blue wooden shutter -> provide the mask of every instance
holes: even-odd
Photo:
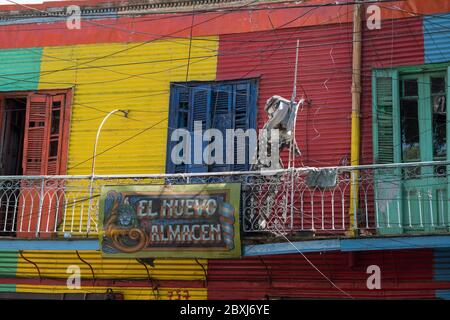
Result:
[[[177,141],[171,141],[171,137],[172,133],[175,129],[182,128],[189,130],[190,129],[189,122],[189,115],[190,111],[189,100],[189,90],[185,86],[181,86],[177,84],[171,86],[170,110],[169,117],[169,127],[168,132],[166,158],[166,173],[182,173],[186,172],[187,166],[186,164],[182,164],[176,165],[172,162],[171,155],[173,147],[179,142]]]
[[[250,128],[255,128],[251,124],[252,110],[254,107],[251,103],[252,97],[251,86],[251,82],[243,83],[236,84],[234,94],[234,104],[235,108],[234,113],[234,129],[241,129],[246,131]],[[234,171],[244,171],[249,169],[249,141],[246,137],[246,144],[244,149],[236,143],[234,150],[234,165],[232,169]],[[237,161],[238,154],[245,154],[245,164],[238,164]]]
[[[211,87],[208,85],[200,85],[202,86],[195,87],[191,89],[190,99],[191,119],[190,123],[191,139],[191,163],[188,167],[188,172],[208,172],[208,167],[203,160],[203,156],[199,154],[198,149],[195,144],[194,133],[194,123],[197,121],[201,121],[202,127],[202,135],[210,126],[211,116]],[[197,157],[201,157],[201,163],[194,163],[196,155],[197,153]],[[203,142],[202,145],[201,152],[202,154],[207,143]]]
[[[226,171],[230,170],[231,166],[226,164],[226,129],[233,129],[233,112],[232,108],[233,94],[233,85],[220,85],[216,86],[212,94],[212,105],[211,109],[212,127],[221,131],[224,139],[223,142],[223,158],[223,164],[216,164],[210,165],[209,171],[215,172]]]

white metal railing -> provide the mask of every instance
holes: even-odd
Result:
[[[241,224],[244,232],[291,232],[307,231],[322,235],[336,236],[343,235],[348,231],[356,230],[361,234],[417,232],[447,232],[450,226],[449,199],[448,161],[400,164],[372,165],[353,167],[303,168],[258,172],[225,172],[191,174],[125,175],[98,175],[92,180],[92,176],[0,176],[0,236],[14,236],[18,238],[79,237],[95,237],[98,233],[97,223],[100,187],[105,184],[114,185],[184,184],[237,182],[241,184]],[[351,188],[358,197],[350,199]],[[91,180],[93,182],[92,197],[89,196]]]

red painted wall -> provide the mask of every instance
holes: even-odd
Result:
[[[349,253],[333,252],[306,254],[307,258],[338,287],[355,298],[391,299],[396,298],[434,298],[436,289],[449,288],[449,283],[433,281],[432,250],[421,249],[419,250],[382,251],[373,251]],[[316,270],[299,254],[290,254],[259,257],[249,257],[238,260],[209,260],[208,269],[208,299],[264,299],[268,297],[277,298],[350,298],[337,289]],[[366,272],[369,265],[378,265],[381,270],[381,290],[369,290],[365,284],[369,276]]]
[[[70,45],[81,44],[150,41],[163,38],[189,37],[192,18],[188,11],[175,14],[155,14],[132,17],[120,16],[116,18],[90,21],[82,18],[81,29],[68,30],[65,21],[50,23],[35,23],[0,26],[0,48],[15,48]],[[200,36],[226,34],[270,30],[274,28],[283,28],[313,26],[323,24],[347,23],[352,20],[353,13],[351,6],[319,6],[331,2],[328,0],[314,0],[304,4],[311,7],[298,8],[299,3],[282,3],[262,4],[258,7],[269,8],[262,10],[247,10],[228,12],[212,12],[197,14],[194,21],[193,36]],[[381,8],[381,19],[401,18],[408,17],[411,11],[421,14],[432,14],[450,11],[450,1],[446,0],[422,1],[417,0],[391,2]],[[98,4],[106,2],[118,5],[127,5],[123,2],[102,0],[51,2],[31,6],[39,10],[45,10],[51,7],[62,7],[74,4],[94,7]],[[31,10],[17,5],[0,5],[0,11],[15,10]],[[284,9],[272,9],[279,7]]]
[[[298,86],[298,97],[305,93],[312,102],[310,107],[305,107],[299,111],[296,138],[302,153],[297,165],[316,166],[338,165],[349,155],[350,145],[351,79],[351,28],[349,24],[318,27],[296,28],[282,30],[221,36],[220,40],[217,73],[217,80],[257,77],[260,79],[258,97],[258,126],[262,127],[267,118],[264,111],[266,100],[274,95],[280,95],[288,99],[292,96],[296,45],[297,38],[300,40]]]
[[[414,17],[412,18],[390,21],[383,21],[380,30],[373,30],[363,29],[362,60],[363,71],[362,69],[361,132],[361,144],[362,148],[361,159],[361,164],[373,164],[372,141],[372,84],[371,77],[373,68],[384,68],[411,65],[424,64],[424,47],[422,21],[422,17]]]

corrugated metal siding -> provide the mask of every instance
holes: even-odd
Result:
[[[65,286],[41,285],[23,285],[21,284],[16,286],[16,292],[41,293],[57,294],[64,293],[106,293],[107,289],[111,288],[114,293],[122,293],[125,300],[186,300],[186,297],[191,300],[206,300],[207,296],[206,289],[196,288],[161,288],[157,291],[153,291],[147,287],[113,287],[109,286],[101,287],[84,287],[81,289],[69,289]]]
[[[437,249],[435,250],[434,251],[434,279],[437,281],[446,281],[450,282],[450,249]]]
[[[40,68],[42,48],[29,48],[25,49],[16,49],[0,50],[0,59],[1,63],[0,72],[0,91],[27,90],[35,90],[38,86]]]
[[[79,259],[75,251],[40,251],[23,251],[22,254],[26,259],[31,261],[38,266],[41,276],[45,278],[67,278],[67,268],[72,265],[80,266],[82,278],[92,279],[92,274],[89,266]],[[147,273],[145,267],[134,259],[105,258],[97,251],[79,251],[80,257],[92,266],[96,279],[147,279]],[[158,259],[154,261],[155,267],[149,267],[152,278],[156,280],[203,280],[205,277],[203,269],[199,264],[206,265],[206,260],[198,260],[198,264],[194,259]],[[17,269],[16,273],[17,277],[31,278],[35,278],[39,276],[36,266],[19,256],[17,264]]]
[[[59,47],[46,47],[43,51],[39,89],[48,89],[74,87],[67,174],[89,174],[91,169],[93,146],[98,126],[107,113],[115,109],[129,110],[128,119],[121,116],[112,116],[104,125],[98,144],[95,174],[106,174],[164,173],[165,168],[170,88],[170,83],[185,81],[189,42],[188,38],[174,41],[158,41],[147,43],[86,45]],[[214,80],[216,72],[217,39],[211,36],[208,41],[192,40],[192,46],[188,80]],[[74,221],[73,229],[85,234],[86,229],[80,228],[80,217],[83,227],[87,225],[87,212],[78,207],[67,218]]]
[[[164,172],[166,157],[167,123],[169,100],[169,86],[171,81],[185,81],[189,43],[188,39],[175,41],[157,41],[149,43],[83,45],[68,47],[44,47],[39,89],[47,89],[75,85],[69,148],[68,174],[86,174],[90,173],[92,150],[98,126],[106,114],[116,108],[130,110],[129,119],[117,116],[111,117],[103,128],[98,147],[98,153],[154,125],[155,127],[96,158],[96,174],[159,173]],[[215,80],[217,41],[197,41],[192,42],[191,63],[189,70],[189,80]],[[67,71],[51,72],[66,67]]]
[[[306,106],[298,112],[296,138],[302,153],[297,159],[296,166],[330,166],[348,163],[350,148],[351,120],[351,24],[302,28],[221,36],[220,40],[217,73],[218,80],[222,80],[255,77],[259,77],[258,100],[258,127],[262,128],[267,118],[264,109],[267,99],[274,95],[280,95],[288,99],[292,96],[294,70],[297,38],[300,40],[298,80],[298,96],[306,95],[311,101],[311,106]],[[305,228],[311,228],[311,210],[305,206]],[[327,229],[332,227],[332,209],[325,214],[324,224]],[[296,215],[294,224],[301,224],[300,215]],[[283,162],[287,163],[287,150],[282,154]],[[340,217],[336,217],[335,224],[340,225]]]
[[[306,254],[309,260],[340,288],[355,298],[434,298],[436,289],[443,289],[439,284],[433,281],[433,250],[403,250],[401,251],[378,251],[351,253],[342,253],[334,252]],[[210,260],[208,271],[208,299],[264,299],[268,297],[277,298],[349,298],[334,287],[310,265],[301,255],[285,255],[248,258],[237,260],[218,261]],[[369,275],[365,272],[370,265],[378,265],[381,270],[381,290],[368,290],[366,284]],[[450,283],[445,287],[450,289]]]
[[[0,278],[5,277],[10,277],[15,275],[16,274],[18,255],[16,251],[0,251]]]
[[[444,14],[442,15],[431,15],[424,17],[423,22],[424,45],[425,53],[425,63],[433,63],[450,61],[450,14]]]
[[[438,299],[449,300],[450,300],[450,290],[437,290],[436,292],[436,296]]]
[[[382,21],[381,29],[377,30],[373,30],[363,29],[362,56],[362,85],[361,108],[361,164],[369,164],[373,163],[372,134],[372,83],[371,78],[373,69],[422,64],[424,63],[424,44],[422,28],[422,17],[411,18],[391,21]]]
[[[135,42],[159,39],[161,34],[165,34],[188,37],[190,32],[191,16],[187,14],[170,14],[164,15],[164,19],[154,18],[149,19],[148,15],[136,16],[126,16],[127,11],[119,11],[118,19],[106,19],[97,25],[89,25],[78,30],[67,30],[65,22],[57,22],[46,24],[40,24],[38,28],[31,28],[27,25],[4,26],[0,32],[0,48],[15,48],[35,46],[67,45],[108,42]],[[204,36],[245,32],[270,30],[275,27],[297,27],[327,24],[343,23],[352,21],[352,11],[350,6],[344,4],[340,6],[330,5],[318,6],[312,10],[308,7],[304,8],[289,8],[289,6],[299,6],[295,3],[280,3],[271,5],[265,10],[237,10],[225,13],[209,12],[197,14],[195,18],[196,26],[193,30],[194,36]],[[426,1],[420,0],[409,0],[389,3],[389,7],[396,7],[400,10],[393,10],[389,8],[382,8],[382,19],[400,18],[409,17],[411,10],[420,14],[445,13],[449,11],[448,0],[440,0]],[[324,4],[330,2],[327,0],[316,0],[315,4]],[[0,10],[11,10],[11,6],[1,6]],[[63,38],[59,35],[67,31],[71,33]],[[272,10],[278,6],[283,6],[285,10]],[[261,6],[268,7],[264,2]],[[159,30],[154,34],[152,30]],[[30,31],[36,31],[35,35]]]
[[[295,58],[296,42],[300,38],[298,94],[301,98],[303,88],[306,94],[312,101],[312,106],[299,111],[296,137],[302,152],[301,162],[305,165],[318,166],[339,165],[350,153],[351,72],[351,26],[346,24],[323,27],[295,28],[284,30],[221,36],[220,39],[217,78],[221,80],[248,77],[260,77],[258,104],[258,126],[262,127],[267,118],[263,109],[267,99],[273,95],[280,95],[289,99],[292,93]]]
[[[115,292],[123,293],[125,299],[206,299],[206,290],[205,283],[207,268],[207,260],[181,259],[158,259],[154,261],[154,267],[148,265],[151,280],[149,279],[145,267],[133,259],[115,259],[103,258],[98,251],[79,251],[79,255],[85,262],[80,260],[75,251],[23,251],[21,256],[17,251],[0,251],[0,292],[69,293],[105,293],[107,288],[111,288]],[[76,290],[67,288],[66,281],[71,273],[67,273],[67,268],[74,265],[81,269],[81,288]],[[89,263],[93,269],[95,278],[94,280],[90,267],[84,262]],[[152,286],[158,285],[158,289],[152,290]]]

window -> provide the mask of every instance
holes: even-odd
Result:
[[[4,176],[22,175],[26,176],[49,175],[60,175],[66,173],[68,135],[69,131],[70,105],[71,90],[44,90],[36,92],[6,92],[0,94],[0,121],[2,125],[0,133],[0,174]],[[32,232],[37,229],[39,200],[30,192],[23,192],[23,187],[14,180],[9,188],[0,197],[0,226],[9,236],[13,230],[18,230],[17,226],[24,225],[30,226],[30,232],[23,232],[19,231],[15,234],[20,237],[26,237],[35,236]],[[52,204],[50,193],[59,191],[54,191],[50,188],[47,192],[48,198],[43,199],[42,205],[44,209],[40,230],[43,230],[42,225],[48,223],[46,227],[52,228],[56,224],[55,217],[57,206],[54,200]],[[18,212],[28,212],[29,216],[18,215]],[[39,179],[32,183],[39,184]]]
[[[373,77],[373,121],[374,155],[375,162],[380,164],[436,161],[449,159],[448,155],[447,138],[448,125],[446,105],[448,92],[448,74],[446,66],[422,66],[418,68],[403,68],[387,70],[375,70]],[[448,211],[449,182],[446,166],[416,166],[402,169],[382,169],[376,171],[376,207],[379,223],[398,227],[397,232],[435,231],[448,228],[450,219]]]
[[[245,139],[245,144],[239,143],[238,139],[234,137],[233,150],[233,160],[231,164],[226,158],[227,152],[225,139],[228,129],[240,129],[248,134],[248,129],[256,129],[256,80],[240,80],[238,81],[174,83],[171,87],[168,145],[166,167],[167,173],[208,172],[240,171],[249,169],[249,135]],[[175,129],[184,129],[190,136],[183,139],[190,139],[190,148],[182,148],[175,154],[180,161],[173,161],[172,156],[175,147],[182,140],[171,139]],[[216,129],[220,131],[224,139],[222,142],[223,150],[206,150],[209,144],[215,141],[216,137],[207,138],[204,134],[207,129]],[[202,139],[201,152],[193,152],[200,150],[195,148],[196,137],[195,124],[198,130],[201,126]],[[222,159],[222,161],[206,161],[203,154],[209,154],[216,159]],[[241,160],[245,153],[245,163]]]

